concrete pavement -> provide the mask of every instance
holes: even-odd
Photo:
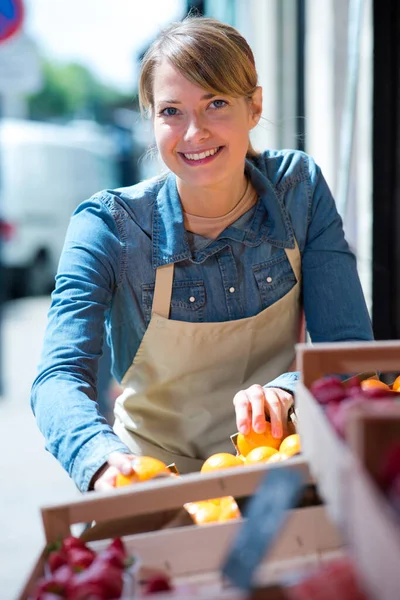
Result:
[[[44,544],[40,507],[64,502],[77,497],[79,493],[72,482],[55,459],[45,451],[43,438],[37,427],[29,405],[30,386],[35,376],[46,320],[49,297],[14,301],[5,306],[2,327],[4,394],[0,401],[0,508],[0,600],[14,600]]]

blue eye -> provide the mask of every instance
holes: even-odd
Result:
[[[212,103],[210,104],[215,106],[213,107],[217,109],[225,107],[227,104],[226,100],[218,99],[212,102]]]
[[[163,109],[160,114],[168,117],[171,116],[176,116],[178,113],[178,109],[174,107],[168,107],[164,109]]]

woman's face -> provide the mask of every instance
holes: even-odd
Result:
[[[223,94],[214,95],[187,80],[169,61],[165,60],[155,70],[153,93],[154,97],[154,129],[157,146],[163,160],[169,169],[187,186],[217,188],[228,181],[233,187],[239,178],[243,178],[244,163],[249,141],[249,132],[258,122],[261,111],[261,91],[258,87],[252,102],[243,98],[234,98]]]

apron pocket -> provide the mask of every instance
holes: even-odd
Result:
[[[270,306],[282,298],[293,288],[296,283],[296,278],[285,252],[282,254],[262,263],[253,266],[253,272],[256,280],[260,295],[263,309]]]

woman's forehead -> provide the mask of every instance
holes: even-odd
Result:
[[[164,59],[155,67],[153,77],[153,91],[155,102],[166,101],[172,102],[175,101],[179,102],[182,98],[188,94],[197,96],[201,99],[207,99],[213,97],[215,94],[190,81],[168,60]]]

